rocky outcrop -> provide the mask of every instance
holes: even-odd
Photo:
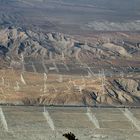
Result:
[[[10,58],[10,60],[16,60],[16,61],[20,60],[21,56],[21,54],[25,57],[40,58],[44,57],[45,59],[49,59],[49,53],[51,52],[55,58],[56,59],[60,58],[62,55],[69,58],[80,59],[85,59],[85,54],[88,55],[92,54],[93,57],[98,58],[119,58],[123,57],[128,58],[132,57],[132,56],[126,48],[120,45],[116,45],[112,43],[103,43],[103,41],[100,45],[99,42],[98,42],[94,44],[82,43],[73,39],[72,37],[59,33],[50,33],[46,34],[35,32],[29,30],[25,30],[21,28],[17,28],[9,27],[10,28],[2,29],[0,31],[0,56],[2,56]],[[78,56],[82,56],[82,58],[80,57]]]
[[[121,78],[119,79],[109,80],[106,86],[105,87],[105,92],[103,95],[101,92],[97,98],[97,101],[101,103],[110,104],[136,104],[138,103],[139,105],[140,99],[140,83],[139,79],[138,81],[131,79],[127,79]]]
[[[29,105],[36,104],[41,105],[45,104],[50,105],[98,105],[139,105],[140,103],[140,91],[139,87],[140,81],[138,81],[130,79],[126,79],[122,78],[124,79],[120,79],[108,80],[105,85],[104,94],[101,88],[98,91],[97,89],[95,90],[88,89],[88,87],[84,87],[86,88],[82,90],[82,93],[78,92],[80,91],[75,92],[71,91],[71,94],[67,93],[62,93],[64,92],[58,93],[60,92],[53,94],[52,93],[37,97],[38,98],[24,98],[23,101],[24,104]]]
[[[128,57],[128,58],[132,56],[127,52],[128,51],[124,48],[123,47],[123,46],[116,45],[111,43],[107,43],[103,44],[103,47],[107,49],[109,50],[107,51],[112,51],[110,52],[114,53],[115,56],[115,54],[119,56]]]

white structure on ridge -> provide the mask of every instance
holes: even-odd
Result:
[[[66,86],[68,90],[71,90],[71,87],[65,83],[65,87]]]
[[[102,86],[103,94],[105,94],[105,85],[106,79],[105,74],[103,69],[102,71]]]
[[[45,107],[44,105],[44,110],[43,114],[49,125],[52,130],[54,131],[55,129],[54,123],[49,113]]]
[[[59,76],[58,82],[61,83],[63,82],[63,77],[64,76],[60,75]]]
[[[46,83],[48,78],[46,73],[44,73],[44,88],[43,92],[46,93],[47,91],[47,84]]]
[[[51,50],[49,53],[49,59],[52,60],[53,59]]]
[[[8,132],[8,126],[2,109],[0,106],[0,121],[4,130]]]
[[[124,73],[122,72],[124,71],[120,72],[120,77],[123,78],[124,78]]]
[[[65,60],[65,56],[63,51],[62,54],[62,60]]]
[[[26,84],[25,80],[22,74],[21,75],[21,81],[25,86]]]
[[[90,71],[88,69],[88,76],[86,77],[91,78],[92,76],[92,75]]]
[[[105,94],[105,90],[106,80],[105,74],[103,69],[102,71],[99,71],[99,77],[98,75],[99,79],[100,81],[101,79],[101,85],[102,93]]]
[[[126,107],[125,110],[121,109],[122,112],[129,121],[136,127],[139,132],[140,130],[140,121],[134,116],[132,112],[130,112],[130,109],[129,111]]]
[[[53,87],[55,92],[57,93],[59,91],[54,87]]]
[[[4,87],[5,83],[5,80],[2,76],[2,84]]]
[[[98,120],[95,115],[94,115],[89,107],[87,109],[87,113],[86,114],[90,121],[94,124],[97,129],[100,129],[99,121]]]
[[[74,82],[76,81],[73,81],[73,85],[76,90],[78,90],[82,95],[82,90],[85,89],[86,85],[85,83],[82,85],[78,85]]]
[[[16,80],[16,87],[14,87],[15,91],[19,91],[20,87],[18,82]]]
[[[24,62],[24,56],[25,55],[21,54],[21,59],[22,69],[23,73],[25,71]]]

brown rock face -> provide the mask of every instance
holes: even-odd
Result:
[[[107,43],[105,42],[95,41],[94,44],[88,43],[83,43],[76,40],[71,36],[65,35],[61,33],[50,33],[46,34],[39,32],[34,32],[30,30],[25,30],[21,28],[6,28],[0,30],[0,54],[1,54],[10,60],[13,60],[20,61],[21,57],[21,53],[24,57],[29,57],[34,58],[32,59],[39,58],[38,59],[43,57],[47,61],[50,57],[50,52],[52,56],[52,57],[58,59],[62,58],[62,55],[69,58],[73,58],[78,61],[88,61],[94,58],[106,58],[108,59],[113,58],[111,59],[118,58],[129,58],[129,59],[133,58],[134,52],[132,56],[131,50],[136,53],[139,53],[139,48],[138,48],[134,46],[128,46],[128,42],[126,46],[118,41],[117,43],[110,40],[111,41]],[[89,58],[86,58],[88,54]]]
[[[52,93],[42,96],[38,97],[34,102],[34,103],[41,104],[54,104],[58,105],[61,104],[68,105],[66,104],[73,105],[100,105],[98,104],[107,105],[136,105],[140,104],[140,94],[139,85],[140,81],[138,81],[130,79],[123,79],[125,78],[121,79],[108,80],[104,88],[104,94],[101,89],[102,88],[100,85],[100,88],[94,89],[93,88],[95,86],[97,87],[97,85],[91,85],[90,86],[92,86],[92,89],[89,89],[89,86],[88,84],[82,91],[82,93],[78,92],[80,91],[75,91],[71,90],[71,93],[60,93],[50,94]],[[33,103],[32,100],[28,99],[26,102],[24,99],[25,103],[25,104],[30,102],[31,104]],[[131,89],[129,86],[130,82],[131,84]]]

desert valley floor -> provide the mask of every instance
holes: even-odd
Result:
[[[39,107],[27,106],[29,107],[19,106],[12,106],[14,107],[6,106],[2,106],[0,109],[0,138],[6,140],[64,140],[66,139],[62,135],[68,132],[73,132],[79,140],[134,140],[138,140],[140,137],[140,110],[137,108],[99,108],[77,107]]]

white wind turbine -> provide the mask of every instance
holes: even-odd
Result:
[[[46,73],[44,73],[44,90],[43,90],[45,94],[47,91],[47,84],[46,83],[48,78]]]
[[[26,82],[22,74],[21,75],[21,81],[25,86],[26,84]]]
[[[15,91],[19,91],[20,89],[19,82],[16,81],[16,86],[14,88]]]

